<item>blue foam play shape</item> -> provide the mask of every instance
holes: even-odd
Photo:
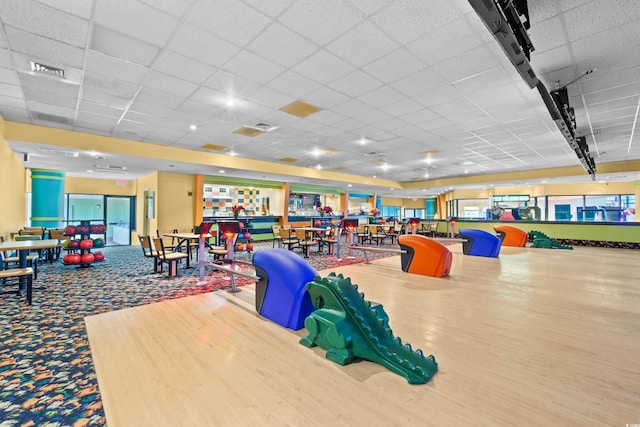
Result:
[[[313,281],[317,273],[305,260],[293,252],[285,249],[274,248],[257,251],[253,256],[253,262],[257,274],[261,279],[256,285],[256,309],[260,315],[282,326],[295,330],[302,329],[305,319],[315,310],[305,286],[309,282]]]
[[[498,257],[501,248],[502,240],[496,235],[483,230],[475,229],[460,229],[459,232],[460,236],[468,241],[463,243],[463,253],[466,255],[489,257]]]

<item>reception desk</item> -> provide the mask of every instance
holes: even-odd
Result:
[[[251,240],[255,241],[268,240],[273,238],[271,225],[280,225],[282,217],[280,216],[275,216],[269,215],[267,216],[239,216],[236,220],[233,216],[227,217],[216,216],[212,217],[204,217],[202,221],[215,224],[219,221],[232,221],[237,220],[243,222],[245,225],[245,229],[249,231],[251,235]]]

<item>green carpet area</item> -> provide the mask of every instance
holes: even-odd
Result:
[[[228,288],[231,283],[225,274],[206,269],[205,285],[200,285],[197,261],[193,261],[197,268],[179,270],[180,277],[169,279],[153,273],[153,260],[143,257],[140,247],[105,247],[105,261],[84,269],[64,265],[59,261],[49,264],[41,264],[39,278],[33,285],[44,289],[34,290],[33,306],[26,305],[25,298],[12,294],[0,294],[0,427],[27,426],[66,426],[105,425],[105,419],[84,321],[85,316]],[[347,249],[342,249],[342,261],[337,261],[335,255],[315,254],[306,260],[318,271],[348,264],[364,262],[363,254],[356,250],[354,259],[346,259]],[[235,255],[238,260],[250,261],[252,255],[246,252]],[[255,251],[271,247],[271,242],[258,242]],[[252,283],[246,279],[237,278],[236,283],[241,285]],[[368,258],[378,258],[394,254],[371,254]]]

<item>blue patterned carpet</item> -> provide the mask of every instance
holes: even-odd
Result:
[[[106,260],[90,268],[80,269],[57,262],[40,266],[40,274],[34,286],[45,286],[40,290],[34,290],[33,306],[29,306],[15,294],[0,294],[0,427],[29,426],[43,427],[105,425],[105,419],[84,321],[85,316],[228,288],[229,280],[224,274],[207,271],[204,285],[199,285],[199,272],[197,268],[181,270],[179,278],[167,279],[153,272],[152,260],[144,258],[139,247],[104,248]],[[307,260],[317,271],[342,265],[363,262],[365,258],[344,259],[339,263],[334,256],[315,254]],[[271,241],[256,245],[256,251],[271,246]],[[235,258],[250,261],[251,254],[241,253]],[[370,258],[383,257],[388,254],[371,254]],[[237,279],[237,285],[250,283]]]

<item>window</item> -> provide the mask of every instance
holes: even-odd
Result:
[[[404,218],[417,218],[426,219],[425,216],[425,209],[405,209],[404,212]]]
[[[381,214],[383,218],[387,218],[391,217],[395,218],[399,220],[400,218],[401,207],[399,206],[382,206],[382,210]]]

